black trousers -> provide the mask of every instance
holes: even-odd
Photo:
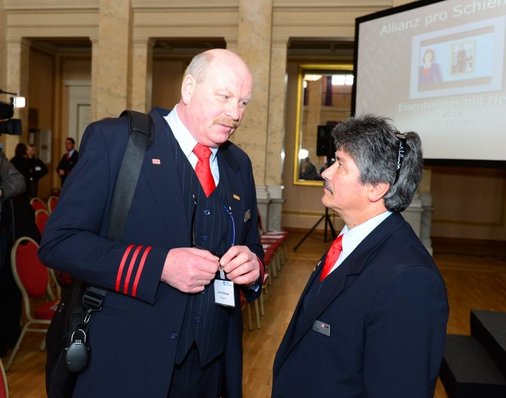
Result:
[[[225,383],[224,360],[224,356],[221,355],[205,366],[201,366],[198,351],[196,345],[194,344],[181,364],[175,366],[168,398],[218,398],[225,395],[224,387]]]

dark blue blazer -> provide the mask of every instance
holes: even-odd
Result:
[[[336,397],[342,398],[359,397],[407,398],[432,397],[443,353],[448,313],[447,299],[444,283],[431,257],[406,221],[398,214],[392,214],[368,235],[334,272],[326,278],[319,292],[302,312],[304,297],[312,283],[317,284],[323,258],[311,276],[299,302],[277,353],[274,364],[272,396],[277,398]]]
[[[159,281],[167,252],[173,248],[191,246],[191,219],[182,200],[179,180],[174,163],[188,161],[169,137],[173,134],[163,117],[169,111],[156,109],[150,112],[154,122],[154,144],[146,153],[128,216],[122,241],[113,241],[106,238],[109,212],[114,187],[127,141],[127,118],[107,119],[90,124],[86,130],[81,145],[80,158],[65,184],[59,204],[47,223],[39,254],[43,262],[47,265],[109,290],[102,311],[92,315],[89,333],[91,356],[89,366],[79,377],[74,397],[132,397],[166,398],[173,369],[177,342],[184,316],[188,295]],[[261,260],[263,256],[257,225],[257,208],[255,188],[250,159],[242,150],[230,143],[225,143],[218,151],[220,182],[226,185],[236,227],[236,245],[247,245]],[[225,356],[227,368],[227,397],[241,397],[242,355],[241,344],[242,324],[241,311],[238,304],[229,323]]]

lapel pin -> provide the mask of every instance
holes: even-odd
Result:
[[[240,201],[240,196],[236,194],[233,194],[233,199]]]
[[[161,164],[160,159],[153,158],[152,160],[152,164],[156,165],[160,165]]]

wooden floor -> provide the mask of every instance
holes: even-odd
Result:
[[[265,299],[265,315],[261,317],[261,328],[250,331],[245,327],[244,338],[244,398],[270,398],[272,363],[275,353],[300,294],[315,263],[329,244],[323,241],[323,235],[315,231],[293,252],[293,248],[300,240],[306,231],[290,231],[288,254],[289,259],[276,278],[273,278],[268,294]],[[446,283],[450,305],[450,316],[448,326],[448,333],[469,334],[469,313],[471,309],[485,309],[506,311],[506,244],[476,245],[471,242],[453,241],[433,241],[434,257],[441,271]],[[29,336],[21,348],[15,361],[7,375],[11,398],[41,398],[45,396],[43,368],[46,354],[38,350],[40,336]],[[448,398],[442,385],[438,382],[435,398]],[[3,358],[4,364],[8,358]]]

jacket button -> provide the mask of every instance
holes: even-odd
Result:
[[[178,335],[178,333],[176,332],[174,332],[170,334],[170,339],[173,340],[177,339]]]

